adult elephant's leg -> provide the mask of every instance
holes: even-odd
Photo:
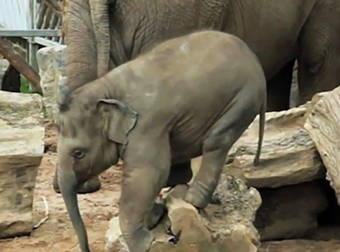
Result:
[[[279,111],[289,109],[292,78],[293,69],[294,65],[294,60],[285,65],[276,75],[267,82],[267,111]]]
[[[340,1],[326,1],[322,4],[317,5],[319,6],[311,14],[301,33],[299,48],[301,48],[298,57],[299,69],[298,74],[300,97],[300,105],[311,99],[315,93],[325,91],[331,90],[340,85],[340,63],[339,59],[340,51]]]
[[[170,172],[167,183],[167,186],[175,186],[179,184],[187,184],[191,179],[193,174],[192,172],[190,159],[189,161],[177,164],[173,164],[171,167]]]

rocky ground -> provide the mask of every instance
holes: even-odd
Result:
[[[52,178],[54,173],[56,162],[56,128],[51,124],[46,124],[46,151],[40,167],[36,185],[34,203],[34,222],[37,223],[45,216],[45,208],[42,197],[46,197],[49,212],[48,216],[48,220],[32,232],[30,236],[19,237],[10,239],[0,240],[0,252],[44,252],[48,251],[73,252],[79,251],[75,234],[67,215],[61,195],[54,193],[52,186]],[[80,206],[89,235],[92,252],[103,252],[105,244],[104,237],[110,219],[118,214],[118,207],[117,203],[120,195],[121,165],[110,169],[101,175],[102,189],[98,192],[91,194],[79,196],[80,202]],[[326,241],[299,240],[289,240],[277,242],[267,242],[262,245],[260,252],[317,252],[321,251],[330,252],[340,252],[340,241],[332,240]],[[323,240],[327,240],[338,236],[339,230],[334,228],[332,232],[327,228],[328,235],[322,237]]]

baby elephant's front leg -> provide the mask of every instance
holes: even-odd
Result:
[[[147,252],[153,240],[153,237],[151,233],[145,225],[145,217],[149,215],[152,209],[157,192],[153,182],[151,182],[151,174],[145,169],[140,169],[134,172],[137,174],[126,175],[123,182],[121,200],[120,198],[119,214],[120,224],[123,236],[129,248],[129,252]]]
[[[143,157],[137,158],[134,153],[134,157],[125,159],[124,164],[124,176],[123,180],[119,211],[120,225],[123,236],[128,246],[130,252],[144,252],[148,251],[154,238],[152,234],[147,228],[145,224],[146,220],[149,216],[154,205],[155,198],[163,186],[165,186],[169,172],[170,162],[168,155],[162,157],[162,151],[158,151],[150,156],[151,153],[146,154],[144,153]]]

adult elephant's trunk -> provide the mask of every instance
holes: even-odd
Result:
[[[94,30],[96,40],[97,50],[97,76],[100,77],[109,71],[109,62],[110,56],[109,54],[110,50],[109,15],[109,4],[110,0],[90,0],[91,13]]]
[[[79,242],[80,246],[82,252],[91,252],[88,245],[88,241],[86,229],[80,214],[77,197],[77,188],[78,182],[75,174],[72,169],[64,169],[64,166],[63,169],[58,169],[58,181],[59,185],[66,207],[72,223],[78,237]]]
[[[68,87],[71,91],[86,83],[96,79],[97,75],[97,56],[96,41],[91,16],[90,5],[88,0],[71,0],[69,5],[68,20],[68,30],[66,36],[67,49],[66,53],[67,57],[67,65]]]

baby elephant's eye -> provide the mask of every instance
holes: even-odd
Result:
[[[85,152],[81,150],[75,150],[74,152],[73,150],[72,156],[77,159],[81,159],[84,158],[85,154]]]

